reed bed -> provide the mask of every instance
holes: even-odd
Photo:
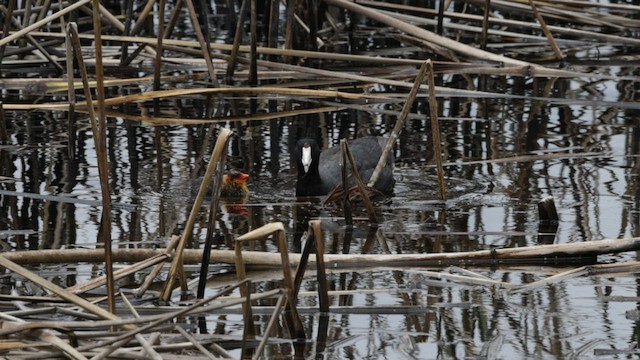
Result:
[[[5,94],[19,93],[34,101],[0,102],[0,142],[6,146],[11,135],[6,129],[5,112],[48,111],[69,116],[69,138],[74,140],[78,126],[91,127],[99,166],[101,201],[86,203],[102,209],[97,249],[57,249],[4,252],[0,256],[0,266],[11,274],[35,284],[44,294],[40,296],[0,295],[2,314],[0,351],[14,358],[208,358],[262,358],[281,353],[303,356],[309,335],[301,318],[305,314],[320,315],[317,354],[326,346],[328,314],[396,313],[415,314],[425,309],[410,302],[390,309],[335,305],[334,298],[351,296],[364,290],[330,290],[326,277],[335,271],[371,271],[382,268],[415,276],[412,284],[372,291],[409,293],[423,286],[456,287],[485,287],[511,295],[530,292],[554,282],[597,274],[637,273],[638,263],[597,264],[600,255],[640,250],[640,238],[612,239],[595,242],[424,254],[393,254],[380,228],[371,237],[386,254],[327,254],[319,220],[310,221],[302,253],[291,253],[283,224],[270,223],[234,239],[234,250],[212,250],[221,181],[231,135],[228,125],[247,133],[256,124],[328,114],[350,108],[394,117],[388,149],[393,147],[408,119],[429,119],[438,178],[438,205],[446,204],[447,196],[443,167],[603,157],[603,152],[567,152],[508,156],[447,163],[441,139],[439,101],[445,98],[524,99],[528,96],[499,93],[487,86],[487,76],[533,79],[579,79],[587,87],[604,79],[637,83],[637,76],[585,73],[560,65],[582,51],[619,46],[638,47],[639,5],[579,1],[434,1],[431,8],[379,1],[324,0],[320,7],[298,8],[291,2],[270,1],[260,10],[255,1],[230,2],[229,15],[236,23],[225,44],[208,24],[208,9],[191,0],[127,2],[128,9],[94,0],[40,2],[11,0],[0,6],[1,29],[0,46],[1,91]],[[164,249],[139,249],[112,247],[111,216],[113,209],[130,205],[111,202],[107,129],[113,117],[154,128],[159,137],[164,126],[204,126],[200,168],[211,147],[203,181],[180,234],[167,239]],[[341,42],[359,18],[406,48],[394,49],[400,56],[377,53],[346,53]],[[68,264],[73,263],[103,263],[105,274],[64,289],[33,271],[26,264]],[[571,266],[569,270],[550,269],[528,284],[517,284],[491,279],[469,268],[514,267],[526,264]],[[611,101],[596,93],[587,98],[555,97],[546,89],[534,100],[551,104],[613,104],[620,109],[637,110],[640,106],[633,100]],[[200,214],[208,182],[216,184],[208,213],[208,234],[202,249],[189,249],[192,232]],[[235,336],[193,331],[197,322],[205,323],[211,314],[240,315],[228,321],[242,330]],[[161,111],[160,103],[176,104],[187,99],[205,99],[210,105],[203,116],[169,116]],[[213,295],[206,295],[212,264],[229,266],[238,275]],[[257,269],[278,268],[277,287],[265,291]],[[130,292],[116,289],[116,281],[136,275],[145,278],[141,286]],[[442,84],[444,75],[479,78],[464,89]],[[249,111],[231,114],[223,109],[228,98],[246,99]],[[243,249],[271,238],[276,242],[279,254]],[[0,196],[46,199],[47,195],[1,189]],[[78,204],[86,200],[57,194],[50,201]],[[192,34],[175,39],[176,24],[189,24]],[[317,297],[317,307],[298,307],[301,297]],[[368,224],[378,224],[373,205],[368,204]],[[305,105],[295,109],[277,104],[292,99]],[[422,99],[428,116],[418,115],[416,101]],[[304,281],[317,285],[317,292],[300,290]],[[351,198],[343,193],[335,196],[347,204]],[[368,200],[363,183],[356,191]],[[345,222],[354,224],[346,207]],[[161,291],[148,290],[160,283]],[[350,153],[345,144],[345,164]],[[161,150],[156,163],[163,163]]]

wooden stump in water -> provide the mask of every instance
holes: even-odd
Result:
[[[539,223],[539,228],[538,243],[543,244],[553,244],[555,241],[555,235],[557,231],[559,218],[556,209],[554,199],[551,195],[543,199],[538,203]]]

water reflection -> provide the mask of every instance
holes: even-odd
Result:
[[[231,250],[235,237],[275,220],[285,223],[292,252],[300,252],[309,220],[322,218],[327,253],[432,253],[524,246],[544,242],[569,243],[640,235],[640,193],[639,186],[640,130],[638,110],[607,105],[587,106],[546,102],[538,99],[586,97],[575,80],[488,78],[485,85],[494,91],[524,96],[532,99],[473,99],[457,97],[440,100],[449,201],[443,206],[438,203],[428,121],[414,116],[406,127],[396,148],[397,184],[393,198],[378,205],[384,220],[377,229],[364,222],[348,228],[340,219],[341,209],[323,206],[319,199],[295,199],[295,174],[290,154],[295,141],[310,128],[317,129],[325,147],[338,145],[338,139],[387,133],[394,117],[350,108],[318,117],[309,116],[247,124],[238,122],[224,124],[237,132],[230,145],[228,166],[251,173],[251,193],[245,204],[227,204],[217,216],[213,247]],[[628,318],[627,311],[638,310],[639,284],[634,275],[581,277],[519,294],[506,294],[504,289],[487,286],[463,285],[425,277],[416,269],[380,269],[334,269],[329,275],[332,313],[318,315],[315,276],[311,271],[305,279],[299,301],[308,338],[305,354],[329,358],[472,358],[492,355],[538,358],[591,356],[596,351],[628,349],[638,338],[638,318]],[[0,146],[1,204],[0,233],[8,249],[50,249],[97,246],[100,208],[84,203],[32,197],[27,194],[70,196],[78,200],[99,200],[99,184],[93,139],[82,114],[69,123],[65,112],[5,111],[8,139]],[[111,186],[115,203],[134,205],[135,209],[113,208],[113,237],[119,247],[159,247],[185,223],[191,200],[189,190],[190,179],[203,170],[202,159],[211,146],[205,139],[216,136],[208,126],[173,126],[149,127],[119,118],[111,118],[108,133]],[[219,105],[217,98],[187,98],[161,103],[161,111],[193,118],[242,114],[245,104],[240,99]],[[562,269],[530,267],[471,269],[486,278],[517,284],[529,283]],[[556,199],[560,220],[556,231],[538,229],[537,201],[549,195]],[[241,316],[228,314],[209,317],[203,331],[236,335],[242,332]],[[99,266],[78,266],[77,272],[44,267],[59,284],[68,286],[102,272]],[[602,83],[608,98],[627,103],[639,100],[634,83]],[[202,247],[209,217],[205,206],[188,247]],[[2,277],[2,292],[39,293],[11,277]],[[467,88],[478,80],[456,75],[441,78],[447,85]],[[255,284],[259,292],[280,287],[277,275],[270,274]],[[37,101],[27,95],[4,91],[2,101],[6,103]],[[310,105],[294,100],[277,99],[266,105],[284,108]],[[269,241],[253,244],[251,250],[276,252],[277,244]],[[602,260],[634,260],[635,254],[605,256]],[[269,356],[290,356],[286,347],[273,347]],[[209,291],[234,278],[213,277]],[[135,114],[150,111],[142,105],[119,110]],[[417,102],[414,115],[426,114],[426,101]],[[551,240],[541,240],[540,232],[555,234]],[[397,104],[390,104],[384,110],[399,111]],[[257,326],[265,326],[269,318],[265,315]],[[278,328],[278,335],[286,338],[285,328]],[[635,70],[620,68],[620,74]],[[379,91],[401,90],[381,87]]]

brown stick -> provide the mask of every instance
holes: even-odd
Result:
[[[553,35],[547,26],[546,22],[542,16],[539,12],[533,0],[529,0],[529,3],[532,9],[534,15],[540,24],[541,28],[548,40],[550,45],[552,48],[557,59],[559,60],[563,60],[563,55]]]
[[[428,90],[429,96],[429,106],[431,123],[431,127],[433,139],[434,157],[436,162],[439,187],[439,195],[441,201],[446,201],[446,187],[444,177],[443,163],[441,145],[440,129],[438,119],[438,105],[436,95],[433,65],[430,59],[426,61],[427,69]]]
[[[99,10],[100,0],[93,0],[93,26],[95,34],[95,49],[96,63],[95,67],[97,87],[96,91],[97,95],[97,126],[92,126],[93,129],[98,128],[97,133],[93,132],[96,140],[96,150],[98,159],[98,163],[102,201],[102,208],[101,233],[104,244],[105,258],[105,270],[107,281],[107,289],[109,310],[115,314],[116,309],[115,302],[115,294],[111,253],[111,200],[108,170],[108,158],[106,140],[107,125],[106,127],[105,105],[104,82],[102,55],[101,24]],[[96,121],[96,118],[92,117],[90,121]]]
[[[452,262],[467,263],[477,260],[481,260],[478,265],[488,265],[485,260],[493,260],[497,263],[501,263],[507,260],[516,260],[523,261],[542,258],[548,259],[581,256],[590,256],[640,250],[640,237],[623,239],[609,239],[563,244],[538,245],[515,248],[510,248],[464,252],[417,254],[369,255],[349,255],[325,254],[325,260],[336,266],[358,265],[365,266],[407,266],[417,264],[439,266],[448,265]],[[4,258],[17,263],[26,264],[39,264],[89,262],[104,262],[104,251],[100,249],[64,249],[62,250],[34,250],[2,253]],[[164,253],[164,249],[121,249],[115,248],[112,255],[114,262],[132,262],[145,260],[156,255]],[[246,265],[282,267],[282,260],[280,254],[252,251],[243,251],[242,256]],[[213,250],[211,256],[217,263],[235,264],[235,254],[233,250]],[[202,250],[186,249],[183,253],[183,262],[189,264],[198,264],[202,258]],[[300,254],[289,254],[291,265],[297,265],[301,258]],[[310,263],[314,263],[314,259],[310,259]]]
[[[388,158],[398,137],[404,126],[404,123],[410,112],[419,90],[425,74],[427,70],[427,63],[425,62],[421,67],[416,77],[410,92],[404,105],[401,113],[397,120],[391,133],[390,134],[385,147],[374,171],[367,185],[373,188],[379,176],[379,175],[386,164]]]
[[[164,302],[170,299],[175,279],[179,272],[183,272],[183,255],[187,241],[191,236],[194,226],[208,187],[216,167],[223,153],[227,149],[221,144],[226,144],[226,140],[231,135],[231,131],[222,127],[218,138],[226,139],[223,141],[218,141],[212,152],[207,169],[204,176],[197,196],[192,207],[187,223],[176,250],[176,254],[172,262],[172,265],[161,298]]]

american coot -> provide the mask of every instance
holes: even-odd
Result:
[[[249,175],[237,170],[231,170],[223,175],[220,197],[223,198],[239,198],[247,196],[248,192],[247,184],[246,183],[249,178]],[[192,194],[196,195],[202,182],[203,178],[198,178],[193,180],[191,188]],[[207,189],[207,195],[211,196],[212,188],[211,183]]]
[[[328,194],[337,185],[342,183],[342,178],[340,165],[342,156],[340,146],[335,146],[322,152],[316,141],[306,138],[297,142],[294,155],[296,161],[298,177],[296,189],[296,196],[315,196]],[[386,143],[387,139],[383,137],[369,136],[347,141],[363,183],[367,184],[377,164]],[[391,153],[374,187],[379,191],[388,194],[392,192],[395,181],[393,177],[393,168],[394,158]],[[354,183],[351,176],[350,185]]]

